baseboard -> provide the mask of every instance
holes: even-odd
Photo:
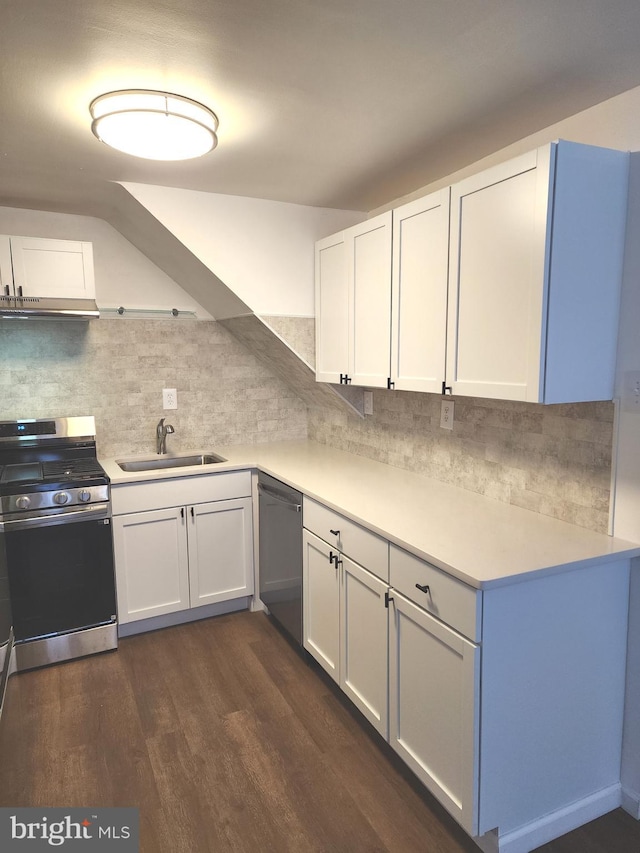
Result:
[[[622,793],[622,800],[621,805],[624,810],[637,820],[640,820],[640,793],[623,786]]]
[[[566,807],[562,808],[528,824],[503,834],[494,830],[479,838],[474,839],[485,853],[527,853],[605,814],[622,805],[623,799],[621,784],[616,783]]]
[[[118,637],[126,637],[146,632],[188,623],[211,617],[248,609],[251,603],[251,597],[242,597],[233,600],[211,604],[163,615],[121,624],[118,627]]]

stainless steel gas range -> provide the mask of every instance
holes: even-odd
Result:
[[[36,420],[0,421],[0,565],[6,568],[11,606],[17,670],[23,670],[118,647],[109,481],[97,459],[94,417],[74,417]]]

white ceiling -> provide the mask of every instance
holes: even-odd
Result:
[[[134,0],[2,0],[0,13],[0,204],[91,213],[98,210],[109,181],[141,182],[330,207],[371,210],[576,112],[640,84],[640,0]],[[96,95],[119,88],[156,88],[190,96],[210,106],[220,116],[219,148],[201,159],[178,164],[149,163],[110,150],[91,135],[88,104]]]

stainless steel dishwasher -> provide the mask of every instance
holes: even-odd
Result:
[[[259,579],[260,597],[272,616],[279,624],[297,643],[302,644],[302,494],[293,488],[261,472],[258,479],[259,503]]]

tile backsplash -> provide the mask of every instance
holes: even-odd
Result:
[[[297,396],[217,322],[174,319],[101,319],[87,323],[56,321],[5,321],[0,324],[0,419],[94,414],[96,418],[99,453],[107,456],[155,452],[155,424],[163,415],[177,430],[168,438],[168,448],[176,451],[205,448],[226,444],[307,438],[307,410]],[[163,387],[177,388],[178,410],[164,412],[162,406]]]
[[[607,532],[609,506],[614,407],[612,402],[603,402],[548,406],[471,398],[455,397],[454,427],[452,432],[440,428],[440,406],[442,398],[436,395],[405,392],[374,391],[374,414],[362,420],[347,414],[326,411],[310,410],[308,438],[455,485],[478,493],[600,532]]]
[[[339,409],[305,405],[298,395],[219,323],[214,321],[103,318],[89,323],[50,321],[8,321],[0,323],[0,419],[92,414],[96,417],[99,452],[106,456],[155,452],[155,424],[163,415],[177,430],[168,440],[169,450],[203,449],[225,444],[312,439],[603,533],[608,527],[614,406],[609,402],[551,406],[456,397],[453,432],[440,429],[440,396],[405,392],[374,391],[374,415],[363,419]],[[278,332],[311,361],[313,352],[311,331],[306,318],[278,319]],[[162,387],[177,388],[178,410],[162,411]]]

